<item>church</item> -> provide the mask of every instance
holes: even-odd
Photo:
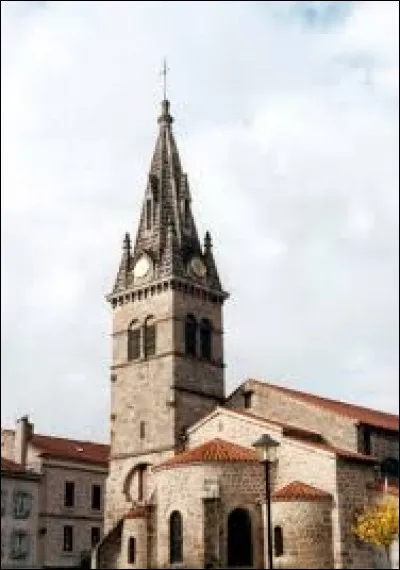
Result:
[[[158,134],[145,186],[143,203],[135,240],[126,232],[113,289],[107,298],[112,311],[112,339],[110,439],[111,446],[109,468],[106,486],[104,536],[92,554],[92,568],[375,568],[380,550],[358,541],[351,529],[357,511],[386,493],[398,496],[399,416],[313,395],[255,379],[248,379],[228,396],[224,389],[224,343],[223,306],[229,294],[224,290],[213,253],[213,243],[209,231],[201,239],[197,232],[188,177],[183,170],[173,132],[169,100],[163,99],[158,120]],[[268,461],[260,460],[260,450]]]

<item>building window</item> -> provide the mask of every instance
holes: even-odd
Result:
[[[244,393],[244,405],[245,409],[247,409],[251,408],[252,404],[252,392],[249,391]]]
[[[140,328],[131,329],[131,327],[128,331],[128,361],[139,359],[140,357],[140,341],[141,337],[140,332]]]
[[[155,354],[156,350],[156,325],[148,322],[152,317],[147,317],[144,328],[144,353],[146,358]]]
[[[367,455],[371,455],[372,450],[371,439],[371,431],[368,427],[364,427],[363,432],[363,453]]]
[[[170,557],[170,563],[177,563],[182,562],[182,544],[183,540],[182,521],[182,514],[178,511],[173,511],[170,516],[169,527],[169,535]]]
[[[381,473],[382,477],[387,477],[390,479],[399,479],[399,460],[393,457],[388,457],[382,461],[381,466]]]
[[[189,314],[186,318],[185,323],[185,352],[187,355],[196,356],[197,351],[196,350],[197,325],[196,319],[193,315]]]
[[[145,437],[145,423],[146,422],[142,421],[140,423],[140,439],[144,439]]]
[[[69,525],[63,527],[63,551],[66,552],[72,552],[73,550],[73,527]]]
[[[134,564],[135,562],[135,556],[136,552],[135,543],[135,539],[134,537],[130,537],[128,543],[128,563],[130,564]]]
[[[93,549],[100,541],[100,527],[92,527],[91,530],[91,545]]]
[[[75,493],[75,483],[71,481],[66,481],[65,483],[64,504],[65,507],[73,507],[74,505]]]
[[[183,203],[183,211],[184,225],[187,226],[189,225],[190,213],[190,204],[188,199],[185,199]]]
[[[283,542],[283,534],[282,527],[280,526],[275,526],[274,529],[274,553],[275,557],[279,557],[283,555],[284,551]]]
[[[146,205],[146,228],[147,230],[151,230],[152,224],[152,204],[151,200],[147,200]]]
[[[30,537],[27,532],[20,530],[12,531],[10,538],[10,558],[16,560],[20,560],[25,559],[29,556],[30,546]]]
[[[212,357],[212,327],[211,322],[207,319],[202,319],[200,326],[200,339],[201,357],[210,361]]]
[[[137,466],[137,484],[138,482],[137,493],[138,501],[143,501],[145,492],[145,480],[147,468],[147,464],[142,464]]]
[[[2,489],[1,492],[1,517],[5,516],[6,510],[7,494],[5,490]]]
[[[99,485],[92,485],[92,509],[95,510],[100,510],[101,508],[101,486]]]
[[[32,495],[25,491],[15,491],[13,494],[13,512],[14,518],[19,519],[23,519],[28,518],[31,512],[32,504]]]

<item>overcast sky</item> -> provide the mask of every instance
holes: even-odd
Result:
[[[248,377],[264,378],[284,385],[398,413],[398,304],[399,192],[398,93],[399,3],[393,2],[19,2],[1,2],[1,113],[2,425],[11,427],[18,416],[28,412],[38,432],[108,441],[111,310],[104,298],[114,284],[124,231],[135,233],[156,134],[162,89],[159,71],[165,54],[169,62],[168,90],[178,147],[191,186],[194,212],[201,235],[209,228],[223,284],[232,295],[225,305],[226,383],[228,392]]]

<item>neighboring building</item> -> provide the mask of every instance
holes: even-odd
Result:
[[[108,472],[109,445],[73,440],[43,435],[35,434],[26,416],[18,420],[16,430],[2,430],[2,456],[13,459],[26,468],[40,474],[37,557],[39,567],[48,568],[75,567],[90,567],[90,550],[102,538],[104,503],[104,492],[105,482]]]
[[[111,385],[111,439],[110,470],[106,489],[105,536],[92,555],[94,568],[166,568],[265,567],[266,545],[265,473],[251,445],[263,434],[268,434],[278,443],[277,460],[272,467],[272,513],[274,561],[276,568],[374,568],[377,550],[357,541],[350,530],[356,511],[378,494],[381,477],[388,474],[398,489],[399,417],[251,380],[226,399],[224,385],[223,330],[222,307],[227,295],[220,282],[208,231],[201,246],[192,211],[188,180],[182,169],[172,131],[168,100],[162,101],[159,132],[146,184],[145,195],[135,243],[126,233],[114,288],[108,298],[113,310]]]
[[[28,471],[18,464],[2,457],[1,462],[1,568],[38,568],[38,511],[40,475]]]

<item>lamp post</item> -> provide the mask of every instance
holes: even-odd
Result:
[[[268,555],[268,568],[273,570],[272,541],[271,507],[270,476],[270,465],[276,460],[279,443],[272,438],[268,434],[264,434],[252,445],[258,453],[260,460],[265,466],[266,499],[267,511],[266,515],[267,523],[267,533]]]

